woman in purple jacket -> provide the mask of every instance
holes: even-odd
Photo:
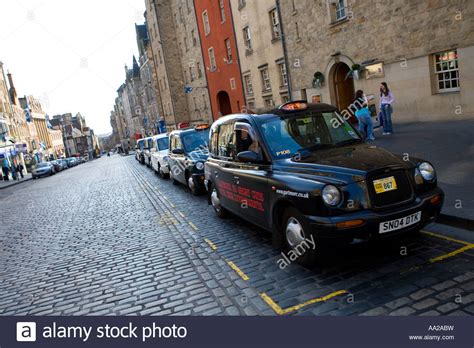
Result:
[[[383,123],[383,135],[389,135],[393,133],[392,121],[391,118],[393,111],[392,103],[393,103],[395,99],[392,92],[389,89],[386,82],[382,82],[380,86],[380,109],[382,113]]]

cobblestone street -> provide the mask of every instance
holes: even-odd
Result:
[[[237,218],[222,220],[216,217],[205,196],[194,197],[182,186],[175,186],[135,160],[133,156],[123,157],[116,155],[109,158],[102,158],[44,179],[30,181],[0,191],[0,202],[3,208],[0,235],[0,315],[271,315],[348,315],[353,314],[376,315],[474,315],[474,239],[455,237],[449,227],[431,224],[420,235],[381,244],[357,245],[332,252],[312,270],[293,263],[282,270],[277,264],[281,251],[272,247],[271,235]]]

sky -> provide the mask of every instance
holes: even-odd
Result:
[[[0,59],[4,64],[4,69],[12,73],[18,96],[33,95],[40,100],[44,111],[49,115],[80,112],[86,119],[87,125],[94,129],[96,134],[106,134],[112,131],[110,124],[110,112],[113,108],[116,92],[125,79],[124,65],[132,66],[133,55],[138,51],[136,42],[135,23],[142,24],[144,20],[145,0],[0,0]]]

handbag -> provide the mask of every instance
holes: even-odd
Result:
[[[368,108],[369,107],[365,107],[360,109],[355,112],[355,116],[358,118],[363,117],[370,117],[370,112]]]

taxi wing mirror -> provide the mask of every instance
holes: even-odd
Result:
[[[252,151],[244,151],[237,154],[237,160],[238,158],[239,162],[248,163],[262,163],[261,156],[258,156],[260,155]]]
[[[180,148],[176,148],[171,151],[173,154],[180,155],[184,155],[184,150]]]

